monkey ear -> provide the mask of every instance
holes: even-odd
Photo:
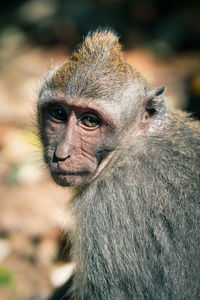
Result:
[[[166,118],[166,108],[165,101],[163,95],[165,88],[164,86],[159,86],[161,87],[146,88],[145,92],[146,94],[143,104],[143,107],[141,116],[141,120],[139,126],[139,135],[156,135],[165,128]]]

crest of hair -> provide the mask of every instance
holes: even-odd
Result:
[[[118,36],[112,31],[108,29],[103,30],[97,30],[94,32],[89,32],[85,39],[79,47],[75,50],[70,59],[69,59],[59,66],[55,73],[53,78],[55,90],[62,91],[65,85],[67,80],[71,75],[75,69],[82,65],[95,64],[99,69],[100,65],[104,68],[112,66],[113,71],[119,72],[127,71],[127,65],[124,64],[123,54],[121,50],[121,45],[120,45]]]

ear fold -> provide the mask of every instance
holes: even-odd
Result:
[[[165,128],[166,118],[166,108],[165,101],[163,95],[165,89],[164,85],[159,87],[153,88],[147,88],[145,92],[146,94],[143,104],[143,106],[141,114],[141,120],[139,126],[139,134],[142,135],[156,135]]]

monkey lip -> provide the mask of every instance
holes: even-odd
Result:
[[[88,170],[76,171],[72,171],[56,170],[52,170],[52,174],[56,176],[86,176],[90,175],[91,172],[87,171]]]

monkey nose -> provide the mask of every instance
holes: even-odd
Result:
[[[55,153],[57,152],[54,152],[53,158],[53,162],[64,161],[68,159],[69,157],[70,159],[70,155],[66,154],[67,155],[59,155]]]

